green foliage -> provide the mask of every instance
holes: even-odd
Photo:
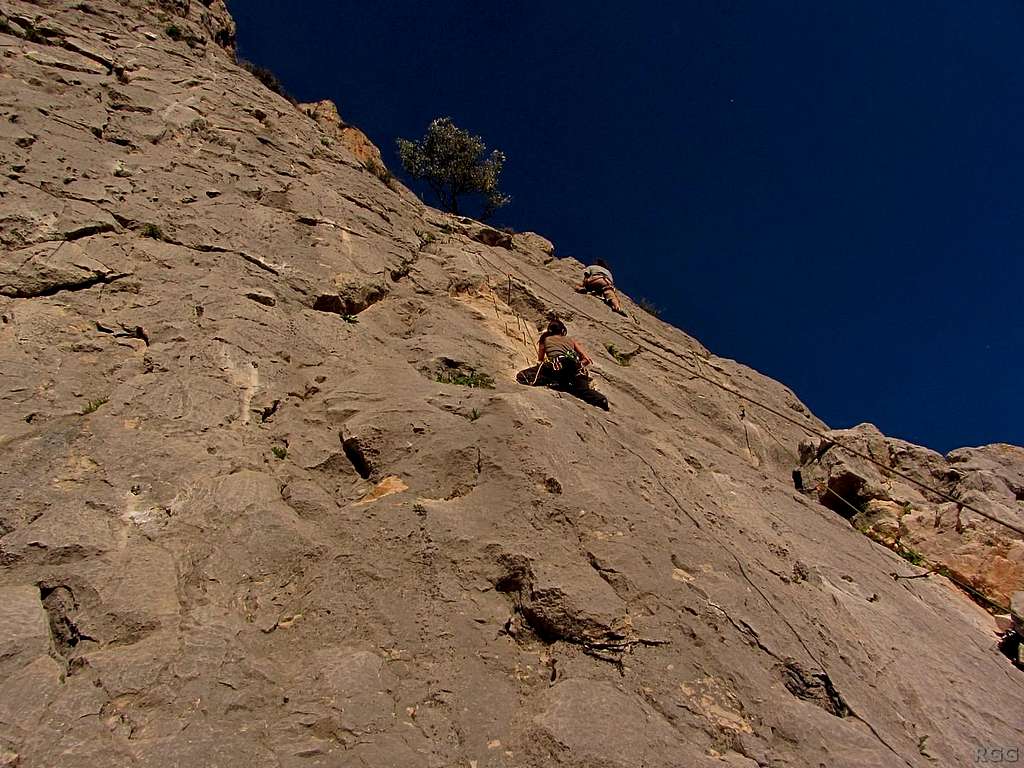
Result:
[[[925,757],[930,759],[934,759],[927,751],[927,742],[929,738],[928,734],[919,738],[917,747],[919,754]]]
[[[637,303],[639,307],[652,316],[661,318],[662,309],[651,301],[643,297],[638,299]]]
[[[455,125],[450,118],[444,117],[433,120],[424,137],[418,140],[397,139],[398,151],[402,166],[413,179],[426,182],[437,197],[442,208],[450,213],[459,214],[459,201],[468,195],[481,195],[484,199],[483,219],[487,219],[499,208],[510,202],[511,198],[497,188],[506,157],[500,150],[494,150],[488,155],[483,139]]]
[[[37,30],[33,24],[23,17],[19,17],[13,26],[7,16],[0,12],[0,33],[7,34],[21,38],[31,42],[42,44],[46,44],[46,38]]]
[[[396,282],[408,276],[411,272],[415,259],[405,258],[398,267],[391,269],[390,276],[392,281]]]
[[[916,566],[923,567],[927,567],[927,562],[924,556],[920,553],[910,548],[900,545],[897,550],[897,554],[910,563]]]
[[[627,367],[631,364],[631,359],[641,351],[639,347],[633,352],[627,353],[620,351],[613,343],[606,343],[605,348],[612,357],[620,366]]]
[[[277,459],[282,460],[286,458],[287,454],[287,448],[280,446],[273,446],[271,450],[273,454]]]
[[[347,323],[352,324],[358,324],[359,320],[355,315],[349,314],[344,314],[340,317]]]
[[[165,236],[161,229],[158,225],[151,223],[145,223],[140,231],[141,236],[158,240],[165,240]]]
[[[239,66],[246,70],[260,81],[265,87],[281,96],[294,105],[298,102],[286,91],[283,85],[277,77],[270,69],[261,66],[242,58],[237,58],[236,62]]]
[[[381,163],[372,158],[366,162],[364,167],[387,186],[394,191],[396,185],[395,178],[389,169]]]
[[[473,388],[495,389],[494,380],[490,375],[473,370],[468,370],[453,369],[436,373],[436,381],[440,383],[446,383]]]
[[[184,38],[184,34],[180,28],[176,25],[172,24],[173,25],[168,26],[165,31],[168,37],[175,41],[179,41]]]
[[[103,405],[108,402],[108,398],[100,398],[98,399],[90,400],[80,413],[83,415],[88,415],[98,410]]]

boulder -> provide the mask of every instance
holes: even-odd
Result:
[[[317,295],[312,306],[316,310],[346,316],[355,316],[389,295],[389,288],[387,284],[378,280],[350,274],[337,274],[333,280],[334,291]]]
[[[517,247],[527,252],[537,252],[546,257],[552,257],[555,252],[555,246],[551,241],[536,233],[532,232],[526,232],[522,233],[516,233],[513,237],[513,241]]]
[[[471,227],[468,234],[470,238],[485,245],[493,247],[500,247],[508,249],[512,248],[513,238],[513,234],[483,225],[477,225]]]

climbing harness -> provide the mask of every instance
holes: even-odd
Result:
[[[553,293],[534,284],[538,291],[559,305],[566,307],[600,327],[646,350],[662,362],[683,370],[687,373],[766,411],[814,436],[831,441],[834,446],[870,462],[889,473],[893,474],[983,517],[1024,535],[1024,528],[985,512],[900,471],[884,465],[872,456],[824,434],[821,430],[797,420],[727,384],[717,381],[701,370],[699,358],[691,352],[690,357],[696,366],[691,368],[683,356],[656,340],[650,339],[641,333],[637,336],[615,329]],[[1022,620],[1011,608],[998,604],[945,569],[926,562],[924,567],[927,571],[919,576],[942,575],[980,601]],[[827,489],[847,506],[859,512],[858,508],[833,489]],[[796,455],[776,437],[765,424],[766,431],[792,456]],[[495,264],[481,254],[476,255],[498,273],[502,272]],[[750,581],[734,553],[731,552],[745,578]],[[655,477],[661,483],[660,477],[655,469],[645,460]],[[893,573],[894,580],[909,578]],[[700,529],[700,524],[687,513],[693,523]],[[660,349],[678,359],[672,359],[661,353]],[[681,504],[673,497],[677,507],[685,512]],[[536,382],[544,363],[538,367]],[[811,658],[817,660],[804,645]],[[748,417],[744,408],[742,419]],[[799,634],[790,627],[799,639]]]
[[[563,370],[563,366],[568,362],[572,364],[576,371],[576,375],[586,378],[589,378],[585,368],[581,363],[577,355],[573,353],[561,353],[549,356],[537,366],[537,371],[532,383],[536,385],[545,366],[549,366],[553,372],[559,373]]]
[[[546,362],[550,363],[554,371],[558,372],[562,370],[564,360],[570,362],[578,369],[582,368],[580,361],[576,354],[572,353],[560,353],[547,357]]]
[[[604,275],[600,274],[585,276],[582,288],[579,292],[595,295],[601,298],[604,303],[615,311],[622,313],[622,310],[616,310],[614,304],[615,288],[611,279]]]
[[[537,286],[538,292],[545,294],[556,303],[570,308],[573,312],[612,333],[645,349],[666,364],[677,367],[706,382],[770,413],[802,429],[811,435],[831,441],[837,447],[874,464],[882,469],[932,493],[1024,536],[1024,527],[997,517],[931,486],[899,470],[886,466],[874,457],[832,437],[828,437],[823,431],[802,422],[726,384],[715,380],[697,368],[690,368],[683,356],[659,342],[614,329],[605,323],[573,305],[551,292]],[[492,262],[481,254],[476,254],[494,270],[501,272]],[[658,347],[679,359],[673,360],[659,352]],[[696,356],[691,353],[691,357],[696,361]]]

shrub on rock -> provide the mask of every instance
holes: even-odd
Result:
[[[484,199],[483,219],[489,218],[499,208],[510,202],[511,198],[497,188],[506,157],[500,150],[494,150],[487,156],[484,140],[455,125],[451,118],[443,117],[433,120],[422,140],[397,139],[399,156],[404,169],[413,179],[426,182],[437,197],[442,208],[450,213],[459,214],[460,201],[468,195],[481,195]]]

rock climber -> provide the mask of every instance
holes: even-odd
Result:
[[[538,361],[542,363],[546,361],[552,362],[554,370],[588,368],[593,362],[575,339],[568,336],[567,328],[561,320],[555,319],[550,321],[546,330],[541,334],[538,344]]]
[[[518,382],[526,384],[548,386],[565,391],[591,404],[609,410],[608,398],[592,388],[587,369],[593,362],[579,343],[573,338],[568,336],[567,328],[562,321],[556,319],[551,321],[540,337],[538,344],[538,357],[539,365],[520,372],[517,376]]]
[[[583,281],[576,289],[578,292],[599,295],[602,299],[612,310],[621,315],[626,316],[626,312],[621,307],[614,286],[612,274],[608,265],[603,259],[597,259],[595,264],[585,267]]]

